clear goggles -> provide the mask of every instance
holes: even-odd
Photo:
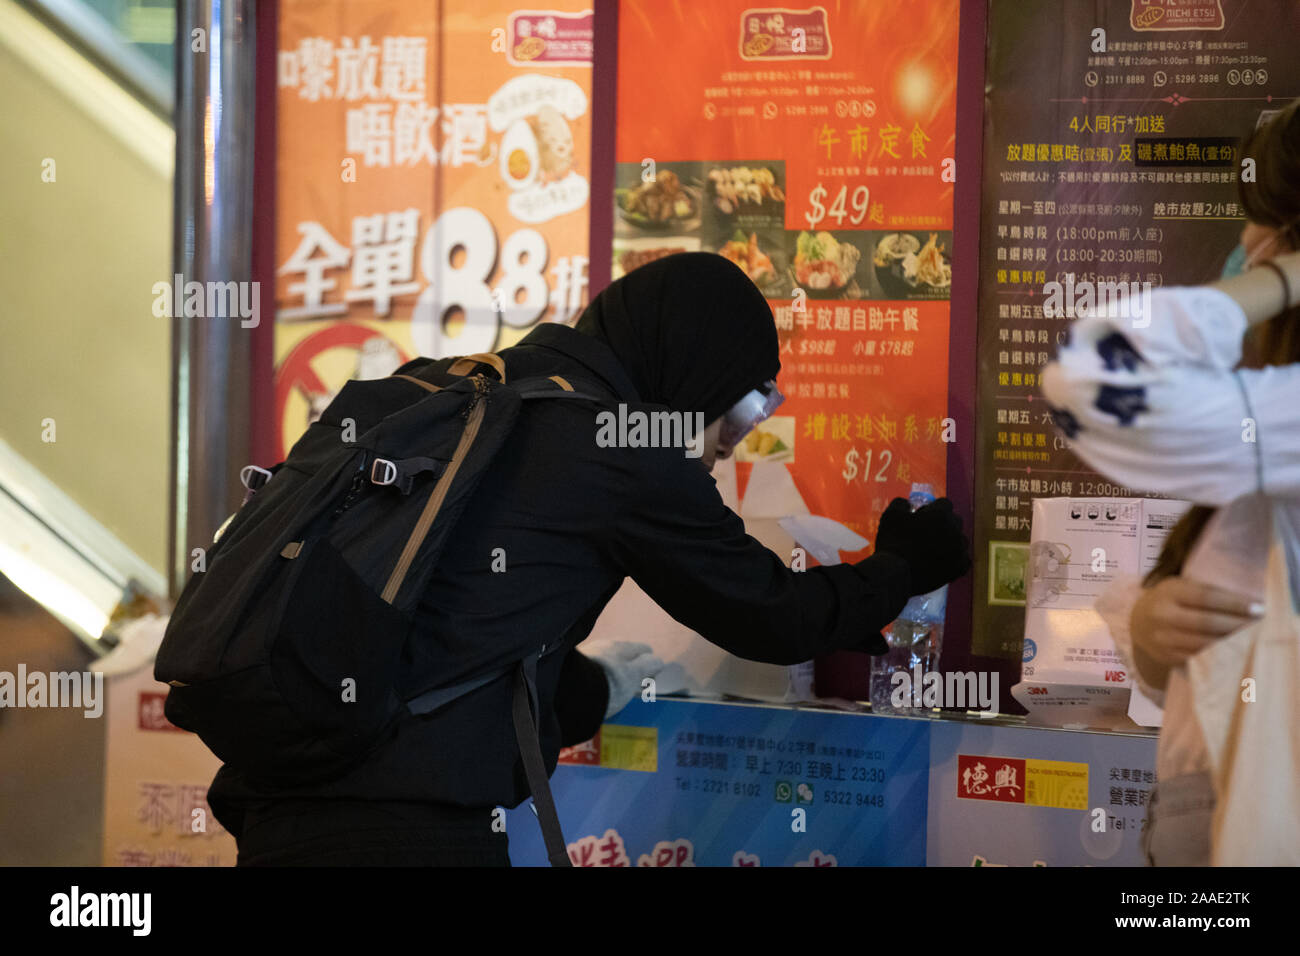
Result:
[[[723,417],[719,435],[719,446],[724,449],[733,449],[757,425],[771,416],[785,399],[777,388],[775,380],[769,380],[757,388],[752,390],[739,400]]]

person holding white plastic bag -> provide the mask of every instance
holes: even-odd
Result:
[[[1058,426],[1083,462],[1138,493],[1153,492],[1190,500],[1196,505],[1171,533],[1156,567],[1145,579],[1120,579],[1096,603],[1141,690],[1165,708],[1144,847],[1152,865],[1205,865],[1229,855],[1239,862],[1300,860],[1300,823],[1284,814],[1265,846],[1224,848],[1210,838],[1231,831],[1214,812],[1224,776],[1222,760],[1212,760],[1206,732],[1218,747],[1230,723],[1242,672],[1207,672],[1206,664],[1229,635],[1240,635],[1263,615],[1270,544],[1278,542],[1285,553],[1293,597],[1300,574],[1300,306],[1300,101],[1278,114],[1252,136],[1241,155],[1255,160],[1256,180],[1239,186],[1248,222],[1221,280],[1206,286],[1168,288],[1152,293],[1146,315],[1087,314],[1072,326],[1068,344],[1045,370],[1041,386]],[[1275,774],[1299,774],[1300,726],[1272,726],[1251,746],[1276,748]],[[1284,605],[1270,615],[1268,626],[1294,629],[1294,607]],[[1294,796],[1296,784],[1283,780],[1281,790]],[[1239,780],[1230,806],[1241,807]]]

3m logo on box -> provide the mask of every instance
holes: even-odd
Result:
[[[657,729],[653,727],[604,724],[591,740],[575,746],[561,749],[558,760],[559,764],[586,766],[597,766],[605,768],[651,772],[657,772]]]
[[[1088,797],[1088,764],[1060,761],[959,754],[957,770],[957,797],[964,799],[972,799],[1068,809],[1085,809]]]

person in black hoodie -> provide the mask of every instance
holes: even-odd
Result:
[[[546,774],[553,772],[560,748],[592,738],[612,703],[606,669],[576,649],[628,575],[673,618],[739,658],[792,665],[836,649],[882,654],[887,648],[880,633],[911,597],[945,585],[970,569],[969,547],[949,501],[943,498],[913,513],[901,497],[881,517],[873,555],[857,563],[795,571],[744,531],[742,520],[725,505],[708,470],[715,455],[727,455],[771,391],[780,367],[778,338],[768,303],[739,267],[712,253],[684,253],[657,260],[612,283],[587,308],[574,327],[545,322],[502,353],[508,381],[553,374],[602,400],[530,401],[460,517],[425,596],[403,664],[417,669],[451,653],[470,665],[525,630],[546,648],[537,666],[538,726]],[[512,683],[506,675],[428,714],[404,718],[389,739],[346,775],[311,787],[270,791],[224,765],[208,793],[213,812],[239,843],[239,865],[509,865],[506,835],[493,808],[517,806],[530,795],[511,718]],[[703,447],[687,455],[682,447],[609,447],[599,439],[598,414],[677,411],[707,425]]]

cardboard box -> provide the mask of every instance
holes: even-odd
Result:
[[[1154,565],[1168,533],[1191,504],[1185,501],[1139,498],[1042,498],[1034,500],[1027,584],[1022,680],[1010,692],[1029,711],[1028,722],[1038,725],[1132,730],[1141,726],[1129,716],[1134,707],[1134,683],[1116,649],[1107,625],[1093,607],[1095,599],[1121,575],[1145,575]],[[1135,708],[1146,713],[1141,698]]]

